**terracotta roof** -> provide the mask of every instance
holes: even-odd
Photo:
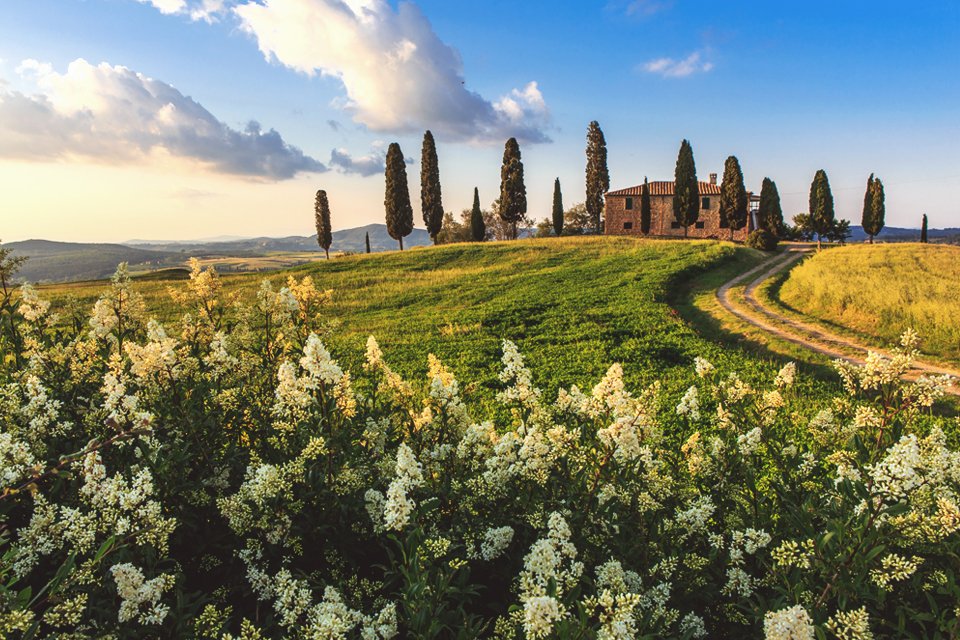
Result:
[[[670,196],[674,195],[674,181],[656,181],[648,183],[650,196]],[[721,195],[720,186],[708,182],[698,181],[699,195]],[[608,192],[606,196],[640,196],[643,185],[638,185],[632,187]]]

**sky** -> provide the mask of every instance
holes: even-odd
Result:
[[[812,1],[601,0],[592,2],[416,0],[3,0],[0,4],[0,237],[5,241],[39,238],[67,241],[181,240],[225,236],[280,236],[313,234],[313,200],[317,189],[328,191],[334,230],[383,221],[383,161],[388,143],[399,142],[406,156],[416,225],[421,227],[418,178],[423,131],[430,128],[437,141],[445,210],[458,212],[470,206],[475,185],[485,207],[497,196],[504,141],[513,135],[521,142],[531,219],[549,216],[554,178],[560,178],[566,206],[584,201],[585,136],[589,121],[598,120],[607,140],[612,189],[652,180],[671,180],[681,139],[692,141],[699,178],[721,172],[726,156],[738,156],[748,189],[758,192],[764,176],[777,181],[786,217],[806,210],[809,185],[817,168],[827,170],[839,215],[859,225],[867,176],[874,172],[885,184],[888,226],[917,227],[924,212],[934,228],[960,225],[960,2]]]

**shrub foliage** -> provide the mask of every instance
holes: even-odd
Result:
[[[461,384],[442,362],[430,355],[425,379],[411,382],[396,373],[372,336],[357,371],[343,369],[324,344],[332,325],[325,311],[331,294],[293,276],[279,291],[265,282],[252,305],[239,307],[223,293],[216,274],[195,264],[185,291],[173,292],[184,316],[168,328],[148,318],[122,267],[84,325],[63,326],[30,286],[4,302],[14,308],[2,375],[0,437],[0,631],[5,637],[390,638],[526,638],[747,637],[785,638],[956,635],[958,628],[957,554],[960,549],[960,454],[949,446],[943,425],[923,419],[947,380],[899,381],[915,353],[916,336],[908,332],[892,361],[871,355],[864,367],[837,364],[846,394],[816,403],[795,396],[796,368],[790,363],[763,389],[697,358],[697,382],[677,398],[666,397],[657,384],[634,392],[624,387],[622,368],[615,363],[591,390],[565,389],[548,399],[512,342],[503,341],[497,401],[503,410],[484,416],[463,400]]]

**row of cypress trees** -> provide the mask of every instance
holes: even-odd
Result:
[[[398,143],[391,143],[387,152],[385,174],[385,209],[388,234],[403,246],[403,238],[413,231],[413,211],[408,190],[405,159]],[[518,233],[517,225],[525,218],[527,206],[524,170],[520,148],[516,138],[510,138],[505,145],[501,173],[500,195],[497,214],[509,225],[514,240]],[[586,211],[596,232],[601,234],[603,227],[604,195],[609,189],[606,142],[598,121],[593,121],[588,125],[586,155]],[[680,145],[675,171],[673,214],[687,237],[689,228],[698,221],[701,208],[699,188],[692,146],[685,138]],[[436,143],[429,129],[424,135],[421,153],[421,207],[424,225],[435,244],[443,224],[443,210]],[[749,204],[741,167],[736,156],[729,156],[724,163],[719,212],[722,226],[730,229],[730,235],[748,224]],[[833,198],[826,172],[818,170],[811,185],[809,213],[803,219],[808,230],[818,236],[818,248],[822,237],[829,235],[836,225]],[[779,195],[775,182],[766,176],[762,183],[757,218],[758,228],[781,238],[785,229]],[[871,242],[884,226],[885,209],[883,184],[872,173],[868,179],[864,202],[862,225]],[[319,244],[329,256],[331,240],[330,213],[326,193],[319,190],[316,195],[315,213]],[[479,202],[479,193],[475,187],[470,219],[471,236],[474,241],[484,240],[486,230]],[[645,234],[650,233],[651,211],[649,184],[645,176],[640,199],[640,231]],[[552,226],[557,236],[563,232],[564,212],[560,183],[557,177],[554,186]]]

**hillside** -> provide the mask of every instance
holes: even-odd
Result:
[[[57,282],[71,280],[99,279],[109,277],[120,262],[128,262],[133,270],[154,269],[172,264],[182,259],[179,255],[164,251],[157,251],[115,244],[70,243],[41,240],[29,240],[4,244],[6,248],[13,249],[13,255],[29,257],[18,274],[20,279],[35,282]]]
[[[834,248],[817,254],[792,270],[779,289],[779,299],[791,308],[842,328],[849,328],[882,342],[893,343],[906,328],[914,328],[924,339],[923,350],[932,355],[960,360],[960,288],[960,247],[930,244],[903,243],[896,244],[859,245]]]
[[[724,347],[698,336],[664,301],[673,284],[752,250],[709,241],[652,241],[599,237],[450,245],[424,250],[350,256],[269,274],[224,275],[226,291],[238,291],[250,301],[265,276],[279,287],[288,275],[313,277],[318,288],[334,290],[333,305],[325,315],[340,325],[330,342],[344,361],[354,363],[361,359],[368,334],[377,335],[392,365],[406,375],[423,375],[428,353],[435,353],[466,379],[483,381],[481,391],[495,385],[498,353],[502,339],[517,341],[548,388],[572,384],[593,385],[612,362],[622,362],[631,384],[644,384],[676,375],[685,378],[695,354],[710,357],[748,375],[773,375],[778,364],[758,361],[751,355]],[[171,283],[161,280],[135,283],[150,305],[167,322],[176,318],[167,291]],[[106,283],[80,283],[46,288],[43,295],[71,296],[88,308],[103,290]]]
[[[914,242],[919,241],[920,235],[920,228],[885,227],[875,239],[885,242]],[[960,228],[944,228],[942,229],[928,229],[928,235],[931,240],[948,240],[955,241],[956,237],[960,235]],[[861,242],[867,240],[868,236],[860,225],[850,227],[851,236],[850,239],[853,242]]]

